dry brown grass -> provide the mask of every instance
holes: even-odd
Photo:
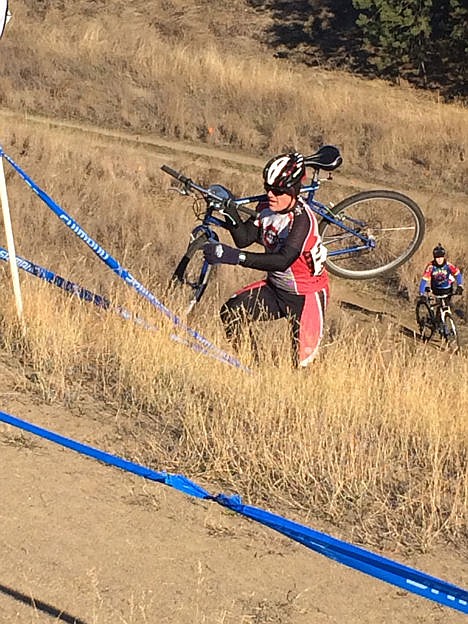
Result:
[[[347,171],[397,181],[404,177],[407,183],[416,186],[429,182],[463,190],[467,175],[467,110],[457,105],[442,105],[433,98],[409,89],[391,88],[379,81],[366,82],[343,73],[310,69],[276,60],[260,46],[261,32],[270,17],[256,12],[243,1],[218,3],[216,16],[210,14],[208,2],[177,3],[134,2],[130,5],[115,0],[103,11],[76,0],[72,13],[67,4],[59,6],[51,2],[43,23],[38,23],[23,0],[17,0],[9,37],[3,41],[0,59],[0,104],[11,109],[66,119],[79,119],[106,127],[126,128],[143,135],[154,134],[194,141],[205,141],[264,155],[293,146],[309,152],[322,142],[335,143],[343,149]],[[216,129],[210,136],[207,131],[209,127]]]
[[[459,382],[468,374],[468,359],[426,350],[416,344],[397,342],[394,334],[386,335],[375,325],[359,329],[343,313],[338,314],[334,340],[327,345],[311,371],[293,371],[284,357],[274,362],[270,350],[264,353],[262,362],[249,376],[168,341],[167,331],[150,333],[111,315],[91,314],[88,306],[52,293],[40,283],[27,289],[26,310],[28,330],[26,339],[17,338],[12,308],[2,324],[6,350],[28,362],[28,379],[45,400],[74,404],[83,390],[105,400],[112,408],[129,415],[120,451],[156,468],[164,466],[245,494],[246,499],[258,503],[278,501],[342,524],[353,523],[355,539],[380,547],[398,544],[427,548],[440,536],[467,544],[468,475],[466,462],[468,394],[466,385]],[[207,322],[204,328],[218,343],[223,344],[218,324]],[[284,349],[284,338],[277,333],[272,352]]]
[[[336,335],[307,374],[292,371],[286,358],[276,357],[284,345],[280,324],[259,330],[273,348],[264,350],[262,365],[250,377],[168,341],[169,326],[154,334],[66,297],[22,275],[28,331],[25,339],[16,331],[6,271],[0,267],[4,319],[1,325],[5,349],[32,369],[30,381],[46,400],[74,403],[85,389],[103,397],[112,406],[132,415],[132,427],[121,450],[158,468],[162,465],[243,492],[251,501],[281,500],[341,523],[352,522],[358,538],[379,545],[397,542],[425,548],[440,535],[467,545],[468,472],[466,453],[468,438],[467,360],[402,342],[378,326],[359,329],[334,307]],[[321,191],[321,199],[336,201],[357,190],[383,184],[407,191],[424,209],[429,230],[420,252],[397,273],[400,284],[414,296],[422,267],[439,239],[449,248],[452,261],[466,267],[467,195],[452,192],[466,181],[467,110],[438,103],[414,92],[356,80],[346,75],[307,70],[273,61],[255,43],[238,39],[238,33],[221,41],[212,21],[201,31],[185,29],[186,11],[203,11],[206,4],[172,3],[172,20],[165,31],[150,13],[162,9],[154,2],[139,15],[138,3],[114,2],[123,17],[109,12],[84,13],[84,4],[74,2],[75,14],[64,17],[58,8],[48,15],[47,29],[34,26],[23,1],[17,0],[9,37],[2,41],[0,96],[3,107],[152,134],[212,143],[263,155],[293,145],[308,152],[324,141],[340,144],[345,156],[344,175]],[[156,294],[162,293],[194,222],[189,203],[166,192],[169,182],[159,170],[163,157],[148,146],[73,132],[15,121],[1,131],[2,146],[63,208]],[[150,306],[137,301],[9,170],[8,185],[18,253],[138,311],[150,321],[165,324]],[[222,182],[239,194],[258,191],[260,167],[213,166],[214,159],[168,154],[166,161],[203,182]],[[213,341],[224,346],[216,311],[221,299],[250,277],[243,269],[222,267],[209,299],[194,322]],[[226,10],[218,26],[225,35],[244,2],[222,3]],[[365,188],[351,177],[358,172],[368,177]],[[217,129],[207,137],[207,126]]]
[[[230,187],[237,195],[258,193],[262,161],[255,167],[222,164],[211,158],[157,153],[151,145],[144,146],[137,141],[122,142],[63,128],[48,128],[41,124],[31,126],[27,121],[17,121],[4,131],[3,147],[37,183],[41,186],[94,237],[140,280],[152,290],[166,282],[188,241],[188,233],[195,222],[191,201],[167,191],[172,179],[160,171],[160,164],[167,162],[205,184],[220,182]],[[114,287],[115,281],[91,252],[61,224],[6,164],[9,192],[16,234],[18,253],[89,287],[105,292]],[[416,293],[420,275],[426,262],[430,259],[433,247],[440,241],[448,248],[451,261],[462,267],[467,267],[466,236],[468,229],[467,198],[465,194],[432,189],[430,185],[423,188],[403,189],[420,205],[426,217],[427,232],[421,248],[410,261],[398,270],[398,281],[412,298]],[[336,202],[357,191],[382,186],[371,182],[367,184],[345,177],[339,169],[332,182],[323,184],[318,196],[324,203]],[[229,270],[222,266],[219,296],[227,295],[245,276],[245,270]]]

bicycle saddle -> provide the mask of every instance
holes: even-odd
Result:
[[[334,170],[342,164],[342,158],[337,147],[330,145],[323,145],[318,151],[311,155],[305,157],[305,163],[306,167],[312,167],[316,169],[322,169],[328,171]]]

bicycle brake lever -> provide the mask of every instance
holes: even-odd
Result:
[[[191,194],[189,192],[184,185],[183,187],[177,186],[170,186],[168,190],[177,192],[182,195],[187,196]]]

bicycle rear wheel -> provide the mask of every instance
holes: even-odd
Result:
[[[429,304],[425,301],[419,301],[416,306],[416,317],[421,339],[425,342],[428,342],[432,337],[434,333],[435,329],[435,320],[433,312]]]
[[[200,301],[205,291],[214,268],[204,260],[203,251],[203,247],[210,237],[204,232],[194,239],[189,245],[184,255],[181,259],[174,272],[172,278],[172,286],[181,287],[183,299],[183,305],[187,306],[186,310],[187,314],[191,312],[196,304]]]
[[[447,312],[445,315],[445,321],[443,325],[443,338],[447,344],[450,349],[457,350],[460,346],[459,338],[457,330],[456,325],[451,314]]]
[[[329,254],[326,265],[331,273],[343,278],[352,279],[368,279],[381,275],[398,267],[404,263],[414,254],[421,244],[424,236],[425,224],[423,213],[417,204],[407,196],[395,191],[385,190],[359,192],[343,200],[331,209],[333,216],[339,220],[338,225],[323,218],[319,225],[319,231]],[[359,234],[373,242],[373,248],[366,248]]]

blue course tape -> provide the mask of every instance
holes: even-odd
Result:
[[[122,306],[113,304],[105,297],[95,293],[74,282],[70,281],[41,266],[19,256],[16,256],[16,263],[19,268],[75,296],[84,301],[93,303],[100,308],[111,311],[125,320],[129,320],[142,327],[147,330],[154,331],[158,331],[159,328],[149,323],[144,319]],[[189,347],[198,353],[202,352],[205,355],[218,359],[211,351],[207,351],[200,343],[193,343],[175,334],[170,334],[170,338],[174,341]],[[7,250],[0,246],[0,260],[9,261],[9,254]]]
[[[194,497],[213,501],[233,511],[272,529],[300,543],[313,550],[338,562],[408,591],[438,603],[468,614],[468,590],[456,586],[417,570],[343,541],[260,508],[242,504],[240,496],[212,495],[202,487],[183,476],[156,471],[70,439],[0,411],[0,421],[29,432],[82,454],[150,480],[165,484]]]
[[[75,283],[64,278],[45,268],[19,256],[16,256],[16,263],[19,268],[47,282],[52,284],[65,291],[76,296],[82,300],[93,303],[97,306],[106,310],[111,307],[110,301],[103,296],[94,293]],[[0,246],[0,260],[7,262],[9,261],[9,252],[4,248]]]
[[[237,368],[240,368],[246,372],[250,372],[248,368],[244,367],[238,359],[228,354],[203,337],[200,333],[186,325],[183,321],[161,302],[130,273],[127,269],[123,268],[117,260],[107,252],[83,230],[79,224],[71,217],[26,174],[13,159],[6,154],[0,146],[0,155],[9,163],[32,190],[54,213],[68,227],[116,274],[167,317],[178,328],[185,332],[202,345],[204,349],[212,351],[219,360]]]

